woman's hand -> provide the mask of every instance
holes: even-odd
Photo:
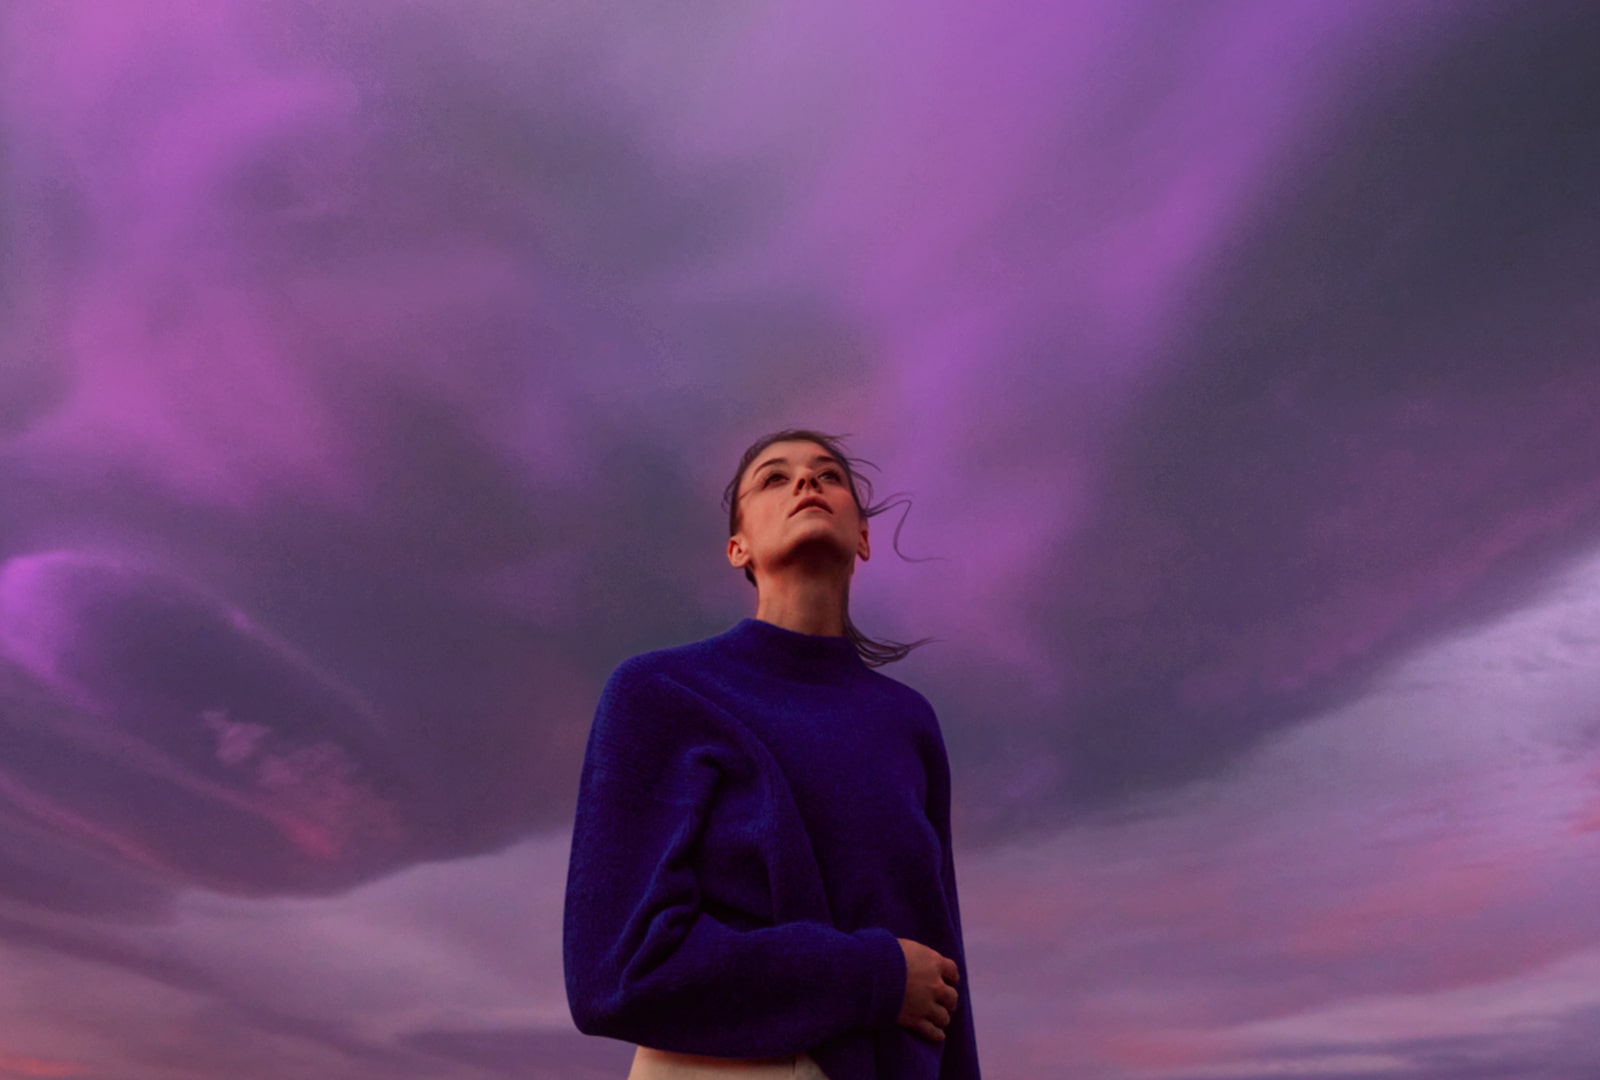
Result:
[[[907,986],[901,1011],[896,1020],[899,1024],[934,1042],[944,1041],[944,1031],[959,1000],[958,991],[950,983],[959,982],[960,974],[956,962],[929,947],[908,939],[897,938],[905,956],[907,967]]]

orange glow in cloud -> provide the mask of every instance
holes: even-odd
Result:
[[[1411,865],[1395,868],[1396,876],[1362,891],[1349,900],[1306,918],[1291,936],[1292,945],[1306,958],[1322,960],[1357,960],[1398,950],[1412,954],[1416,961],[1414,975],[1433,988],[1466,986],[1509,977],[1554,960],[1592,941],[1592,930],[1559,922],[1525,924],[1515,935],[1467,932],[1480,919],[1493,921],[1536,901],[1545,884],[1536,847],[1491,852],[1469,837],[1451,835],[1419,848]]]
[[[1518,899],[1530,886],[1510,852],[1502,863],[1488,861],[1459,836],[1450,836],[1420,847],[1395,876],[1372,885],[1347,902],[1308,918],[1292,939],[1301,952],[1316,956],[1352,956],[1384,948],[1394,940],[1412,940],[1418,928],[1460,923]]]
[[[1012,887],[983,891],[973,890],[972,916],[964,916],[975,925],[982,924],[1004,926],[1014,933],[1031,935],[1040,940],[1056,940],[1078,906],[1074,898],[1019,882]],[[964,909],[968,904],[964,894],[962,900]]]
[[[0,1076],[9,1080],[16,1078],[53,1078],[74,1077],[86,1075],[79,1067],[65,1062],[22,1055],[10,1055],[0,1052]]]
[[[61,803],[47,798],[7,773],[0,771],[0,800],[7,801],[36,820],[57,830],[67,836],[109,848],[131,864],[162,875],[176,876],[176,870],[153,849],[122,833],[74,812]],[[0,1068],[5,1059],[0,1056]]]
[[[1072,1037],[1075,1058],[1123,1069],[1185,1069],[1225,1063],[1234,1059],[1213,1037],[1185,1032],[1157,1032],[1133,1030],[1112,1030],[1093,1033],[1081,1032]]]

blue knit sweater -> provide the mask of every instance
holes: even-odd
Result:
[[[921,693],[865,665],[848,638],[800,633],[747,617],[716,637],[629,657],[612,672],[599,699],[582,770],[565,895],[564,964],[569,1005],[580,1032],[681,1053],[742,1058],[777,1057],[808,1051],[831,1080],[980,1080],[950,833],[950,772],[937,716]],[[907,965],[897,936],[923,943],[957,962],[960,1000],[940,1044],[896,1024],[906,989]]]

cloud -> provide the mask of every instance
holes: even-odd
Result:
[[[0,31],[0,824],[0,1073],[63,1069],[85,1077],[492,1074],[532,1055],[555,1076],[617,1075],[627,1054],[572,1035],[558,981],[559,880],[586,729],[604,676],[625,655],[723,630],[755,597],[724,559],[719,493],[748,441],[792,422],[847,432],[881,489],[914,496],[901,560],[881,517],[852,612],[870,634],[941,638],[893,669],[935,702],[952,756],[962,896],[985,1065],[998,1075],[1177,1076],[1591,1074],[1594,846],[1600,814],[1592,618],[1597,509],[1594,365],[1596,16],[1578,8],[1452,11],[1386,4],[992,5],[934,13],[906,4],[589,6],[190,2],[148,10],[21,1]]]
[[[189,877],[223,891],[326,886],[390,862],[402,844],[403,825],[380,780],[384,767],[370,710],[356,694],[324,675],[291,648],[252,627],[247,617],[174,575],[151,571],[128,560],[65,551],[15,557],[0,566],[0,656],[36,684],[44,700],[12,712],[9,736],[32,751],[0,768],[0,784],[13,809],[73,840],[114,852],[137,867],[179,880]]]

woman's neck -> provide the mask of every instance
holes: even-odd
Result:
[[[799,633],[840,637],[845,635],[844,625],[848,601],[848,578],[841,589],[839,582],[828,577],[804,576],[777,582],[765,582],[761,588],[754,618]]]

